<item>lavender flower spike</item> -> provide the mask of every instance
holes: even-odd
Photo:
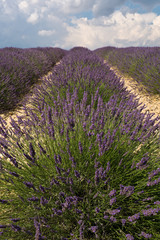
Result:
[[[140,235],[141,236],[142,236],[147,239],[152,238],[152,234],[148,234],[142,231]]]
[[[128,234],[126,234],[127,240],[134,240],[134,237],[132,235]]]

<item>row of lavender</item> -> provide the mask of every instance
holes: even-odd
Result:
[[[26,49],[12,48],[8,48],[0,49],[0,113],[4,113],[4,111],[13,109],[18,104],[22,96],[27,93],[32,85],[37,81],[39,77],[51,70],[54,65],[65,55],[67,51],[57,48],[34,48]]]
[[[1,208],[0,219],[0,239],[19,239],[35,240],[39,239],[71,240],[90,239],[109,240],[158,239],[160,235],[160,197],[159,138],[159,123],[156,123],[156,119],[152,120],[150,114],[142,112],[143,107],[124,90],[123,85],[116,76],[103,61],[92,52],[83,48],[74,48],[61,60],[61,64],[56,66],[53,72],[35,92],[36,96],[32,103],[33,109],[24,108],[29,117],[25,120],[18,116],[18,125],[13,119],[10,131],[5,128],[5,121],[1,118],[1,133],[4,137],[0,139],[1,153],[4,157],[1,162],[0,188],[1,192],[0,203]]]
[[[114,66],[115,66],[123,73],[127,74],[132,77],[139,83],[143,84],[144,88],[150,93],[156,94],[160,94],[160,48],[158,47],[137,47],[119,48],[109,47],[105,47],[100,49],[95,50],[95,54],[96,53],[104,58],[108,60],[108,62]]]

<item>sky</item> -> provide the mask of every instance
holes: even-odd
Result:
[[[107,46],[121,47],[138,46],[144,46],[149,47],[156,46],[160,46],[160,0],[13,0],[0,0],[0,48],[9,47],[27,48],[44,47],[58,47],[64,49],[70,49],[76,46],[88,47],[91,50]]]

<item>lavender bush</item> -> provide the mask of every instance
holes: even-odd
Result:
[[[60,60],[67,52],[67,51],[61,49],[53,48],[37,48],[29,49],[9,48],[0,49],[0,108],[0,113],[5,113],[3,112],[7,110],[11,110],[17,106],[21,99],[30,89],[31,85],[37,82],[39,78],[44,74],[48,73],[48,71],[52,69],[56,62]]]
[[[73,239],[97,239],[101,240],[106,239],[110,240],[125,239],[158,239],[160,234],[159,226],[160,220],[160,203],[159,198],[160,192],[159,145],[159,123],[152,119],[150,114],[142,114],[143,106],[139,106],[138,101],[133,101],[133,96],[128,96],[116,77],[91,51],[82,48],[72,52],[62,60],[61,65],[56,66],[56,70],[46,82],[45,86],[37,92],[37,96],[33,104],[33,110],[25,108],[29,118],[25,120],[18,116],[18,124],[11,118],[13,129],[6,130],[4,119],[0,118],[2,138],[0,140],[2,157],[1,164],[0,186],[2,194],[0,199],[1,209],[0,219],[1,239]],[[116,82],[118,86],[112,86]],[[54,96],[53,88],[56,92]]]
[[[160,94],[160,48],[158,47],[135,47],[121,48],[103,47],[105,48],[95,50],[95,53],[104,58],[111,64],[116,66],[123,74],[127,74],[132,77],[137,81],[137,83],[143,84],[143,88],[149,92],[149,93],[156,94]]]

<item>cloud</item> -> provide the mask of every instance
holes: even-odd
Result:
[[[34,24],[38,22],[39,16],[37,12],[32,13],[27,19],[27,22]]]
[[[159,3],[159,0],[109,0],[28,0],[0,0],[0,26],[1,30],[0,39],[0,47],[10,45],[23,47],[50,46],[56,46],[64,48],[72,48],[73,46],[82,45],[87,47],[93,49],[103,46],[112,45],[114,46],[143,45],[160,45],[159,39],[160,25],[160,17],[152,12],[151,14],[151,9]],[[147,9],[145,14],[138,13],[135,9],[131,10],[127,4],[129,2],[133,4],[141,4],[142,7]],[[89,17],[87,17],[87,13],[91,13]]]
[[[102,16],[106,16],[112,14],[114,12],[115,8],[120,7],[127,1],[125,0],[111,0],[113,1],[107,0],[97,0],[95,4],[93,6],[92,10],[95,17]]]
[[[53,30],[40,30],[39,32],[38,30],[38,35],[43,36],[50,36],[55,34],[55,31]]]
[[[53,9],[53,8],[59,10],[57,11],[67,15],[70,14],[76,14],[85,11],[91,10],[96,0],[60,0],[62,1],[56,0],[49,0],[51,1],[46,1],[46,6],[48,6],[48,8]]]
[[[159,0],[132,0],[132,2],[141,4],[142,5],[148,10],[150,11],[152,9],[157,5],[159,5]]]
[[[119,8],[123,7],[124,5],[125,4],[129,2],[133,4],[134,7],[134,4],[138,4],[143,7],[144,7],[147,12],[149,12],[156,6],[160,4],[159,0],[129,0],[131,1],[123,0],[96,0],[92,7],[92,12],[93,10],[94,17],[104,16],[108,16],[113,13],[113,12]]]
[[[27,13],[29,8],[29,6],[27,2],[28,1],[21,1],[18,5],[20,11],[25,12],[23,13]]]
[[[63,47],[65,48],[69,48],[76,45],[81,46],[85,46],[90,49],[94,49],[103,46],[115,46],[119,47],[130,46],[153,46],[158,44],[159,39],[160,25],[159,23],[160,17],[153,13],[140,14],[136,13],[128,13],[125,15],[119,11],[115,11],[111,17],[102,17],[96,18],[89,20],[85,18],[77,19],[75,18],[72,20],[73,26],[68,26],[67,28],[68,34],[65,39]]]

